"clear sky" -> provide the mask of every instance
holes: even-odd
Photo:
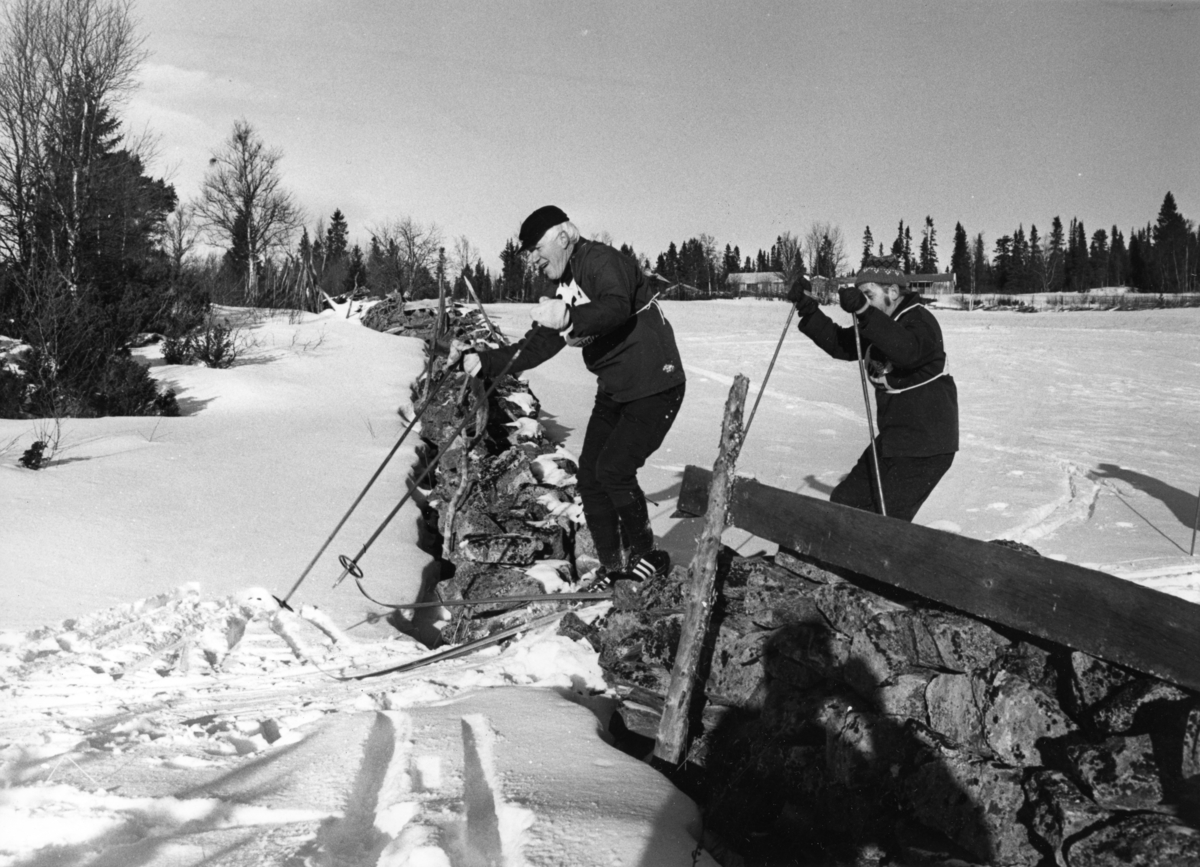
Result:
[[[1033,222],[1044,235],[1054,215],[1082,220],[1088,232],[1117,225],[1123,232],[1154,220],[1168,189],[1187,218],[1200,215],[1200,2],[867,2],[644,2],[400,2],[396,0],[141,0],[136,8],[151,56],[127,117],[161,135],[159,166],[185,200],[195,195],[211,152],[219,148],[238,118],[246,118],[270,145],[282,149],[284,181],[308,214],[310,228],[340,207],[354,241],[366,242],[373,227],[405,216],[440,227],[448,245],[464,234],[495,272],[500,251],[530,210],[549,202],[561,206],[588,236],[606,233],[653,258],[669,244],[705,233],[750,255],[786,230],[801,236],[816,219],[840,225],[854,263],[865,225],[888,247],[903,219],[916,238],[927,214],[934,219],[942,267],[948,263],[955,221],[987,242]]]

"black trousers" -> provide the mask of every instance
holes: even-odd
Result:
[[[620,568],[622,546],[626,547],[636,556],[652,548],[653,538],[650,534],[643,491],[637,483],[636,473],[660,446],[678,414],[685,392],[685,385],[681,384],[664,392],[628,402],[618,402],[601,393],[597,394],[582,446],[577,474],[577,490],[581,499],[587,524],[592,533],[601,562],[610,568]]]
[[[912,521],[919,509],[951,466],[955,453],[923,457],[879,457],[886,516],[906,521]],[[880,513],[870,446],[862,454],[848,476],[835,487],[830,496],[831,502]]]

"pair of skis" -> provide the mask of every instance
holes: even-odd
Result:
[[[336,677],[342,681],[359,681],[387,675],[402,674],[444,661],[468,655],[478,650],[498,643],[521,632],[536,629],[554,622],[578,609],[571,608],[546,614],[529,621],[506,628],[477,639],[453,646],[415,660],[354,675]],[[611,597],[604,594],[540,594],[530,597],[512,596],[499,598],[508,601],[522,600],[537,601],[544,597],[549,600],[576,601],[584,599],[601,601]],[[454,600],[470,604],[475,604],[489,600]],[[417,607],[429,604],[445,604],[441,603],[415,603],[404,607]]]

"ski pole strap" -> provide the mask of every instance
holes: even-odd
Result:
[[[425,467],[404,495],[366,542],[354,558],[347,558],[343,555],[339,559],[344,570],[333,584],[337,587],[352,570],[358,570],[357,578],[361,577],[361,571],[358,562],[409,499],[413,493],[435,468],[445,453],[445,446],[450,445],[472,419],[474,414],[467,413],[456,427],[435,456]],[[525,346],[526,342],[523,338],[517,345],[514,353],[481,397],[479,403],[485,403],[501,382]]]

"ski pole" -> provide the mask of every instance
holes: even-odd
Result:
[[[449,378],[453,369],[448,366],[440,379],[426,397],[425,401],[360,493],[310,561],[287,594],[279,601],[282,607],[287,607],[287,602],[305,579],[315,564],[365,496],[432,402],[433,398]]]
[[[446,448],[442,448],[434,458],[425,467],[409,488],[408,491],[391,511],[363,546],[355,557],[351,559],[342,554],[338,559],[344,569],[335,582],[334,587],[338,586],[348,574],[353,574],[357,581],[363,574],[357,563],[417,489],[433,470],[446,452]],[[516,350],[480,399],[480,403],[485,403],[501,382],[527,342],[523,340],[517,344]],[[445,442],[448,447],[461,432],[472,418],[472,414],[467,413]]]
[[[471,282],[464,274],[462,278],[472,298],[475,302],[479,309],[493,337],[499,340],[499,335],[494,325],[491,321],[486,312],[479,297],[476,293]]]
[[[853,325],[855,337],[856,352],[869,431],[871,455],[880,507],[880,512],[883,517],[887,515],[884,499],[879,461],[875,443],[875,433],[872,414],[870,406],[866,372],[858,320],[855,314]]]
[[[757,395],[749,417],[743,429],[742,438],[743,444],[748,433],[759,404],[765,391],[766,385],[775,364],[783,342],[788,332],[795,310],[795,305],[791,305],[787,319],[771,360]]]
[[[1197,534],[1197,528],[1200,527],[1200,490],[1198,490],[1197,499],[1197,507],[1195,517],[1194,517],[1190,556],[1195,556],[1195,550]]]

